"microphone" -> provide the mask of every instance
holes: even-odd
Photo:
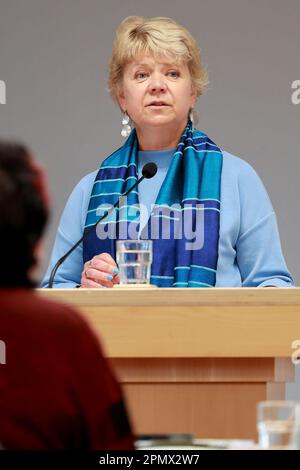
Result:
[[[157,166],[154,162],[150,162],[146,164],[145,164],[142,170],[142,174],[144,178],[149,179],[151,179],[157,172]]]
[[[98,224],[100,222],[106,218],[117,206],[121,198],[127,196],[144,178],[149,179],[153,177],[157,172],[157,165],[153,162],[149,162],[143,166],[142,172],[142,176],[124,193],[120,195],[120,196],[114,205],[103,215],[97,220],[95,224],[90,227],[83,235],[57,262],[53,268],[50,275],[48,284],[48,288],[53,288],[53,284],[55,275],[58,269],[61,265],[69,256],[80,244]]]

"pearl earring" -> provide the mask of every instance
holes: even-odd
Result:
[[[125,110],[123,115],[122,122],[121,136],[125,138],[128,137],[132,129],[131,128],[130,123],[129,125],[130,119],[126,111]]]

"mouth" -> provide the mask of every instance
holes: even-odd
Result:
[[[162,101],[154,101],[150,103],[145,107],[167,107],[170,106],[166,103]]]

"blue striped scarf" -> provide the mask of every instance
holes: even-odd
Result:
[[[140,238],[153,240],[153,261],[151,271],[151,283],[161,287],[211,287],[215,285],[218,256],[220,213],[220,192],[223,152],[203,133],[193,128],[190,121],[181,137],[147,224],[143,229]],[[91,195],[86,219],[85,230],[95,223],[102,214],[113,205],[120,195],[128,190],[138,178],[137,172],[138,158],[138,144],[135,130],[133,130],[124,145],[103,161],[96,177]],[[84,263],[102,252],[108,252],[115,260],[115,239],[137,239],[139,231],[139,199],[137,190],[133,190],[124,201],[120,201],[119,208],[115,210],[87,236],[83,243],[83,255]]]

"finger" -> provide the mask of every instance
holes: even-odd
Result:
[[[95,279],[87,277],[83,271],[81,279],[81,287],[90,288],[108,287],[110,288],[114,286],[113,282],[108,280],[106,281],[97,282]]]
[[[111,288],[115,287],[114,286],[113,282],[109,282],[105,283],[104,281],[101,283],[102,287]]]
[[[110,275],[114,276],[119,273],[119,271],[115,264],[113,266],[111,263],[107,263],[107,262],[100,259],[93,259],[91,263],[89,264],[88,264],[86,269],[91,268],[93,268],[106,273]]]
[[[116,262],[109,253],[104,252],[106,253],[102,253],[93,258],[94,259],[100,259],[108,263],[108,264],[112,264],[113,266],[117,266]]]
[[[101,285],[98,283],[92,280],[87,278],[84,276],[82,276],[81,283],[81,287],[84,288],[101,288]]]
[[[112,285],[113,275],[106,272],[100,271],[99,270],[92,267],[88,267],[84,272],[84,276],[87,278],[91,279],[102,284],[110,286]]]
[[[120,282],[120,276],[118,275],[116,275],[114,276],[112,281],[114,285],[117,284],[121,283]]]

